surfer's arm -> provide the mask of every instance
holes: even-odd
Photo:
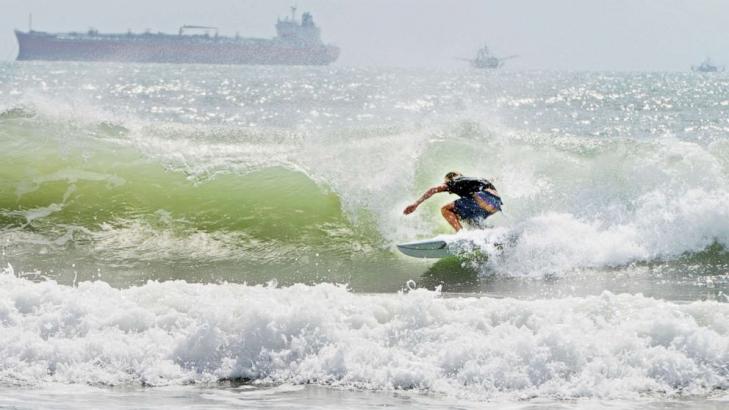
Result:
[[[404,209],[404,214],[406,215],[414,212],[419,205],[426,200],[436,193],[443,192],[448,190],[448,186],[446,184],[442,184],[430,188],[417,200],[412,204],[408,206]]]

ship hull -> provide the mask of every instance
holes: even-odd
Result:
[[[110,62],[220,64],[289,65],[327,65],[336,60],[339,54],[338,47],[325,45],[301,46],[274,39],[245,39],[238,41],[218,41],[214,38],[194,39],[170,36],[160,39],[143,39],[144,35],[117,36],[116,38],[67,38],[45,33],[15,31],[19,46],[18,61],[38,60],[49,61],[87,61]]]

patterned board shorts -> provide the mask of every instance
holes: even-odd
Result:
[[[487,192],[480,192],[474,193],[473,197],[462,197],[455,201],[454,206],[455,213],[462,219],[469,219],[486,218],[501,210],[502,202],[499,198]]]

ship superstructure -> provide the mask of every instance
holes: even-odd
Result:
[[[496,69],[502,67],[505,61],[509,59],[515,58],[518,56],[514,55],[503,57],[497,57],[491,53],[487,45],[483,45],[476,53],[476,57],[472,59],[468,59],[464,58],[462,60],[468,61],[472,67],[482,69]]]
[[[93,29],[83,33],[49,33],[31,30],[15,32],[19,45],[18,60],[95,61],[149,63],[247,64],[294,65],[324,65],[332,63],[338,58],[340,51],[336,46],[324,44],[321,39],[320,29],[316,26],[310,13],[303,13],[300,20],[296,16],[296,9],[292,8],[291,16],[277,21],[276,26],[277,37],[270,39],[220,36],[216,27],[184,25],[177,34],[155,33],[137,33],[105,34]]]
[[[704,73],[711,73],[724,71],[724,67],[715,65],[708,56],[699,66],[692,66],[692,71]]]

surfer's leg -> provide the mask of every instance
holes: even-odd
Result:
[[[455,211],[455,203],[451,202],[441,208],[441,212],[443,216],[446,220],[456,231],[460,231],[462,228],[459,218]]]

